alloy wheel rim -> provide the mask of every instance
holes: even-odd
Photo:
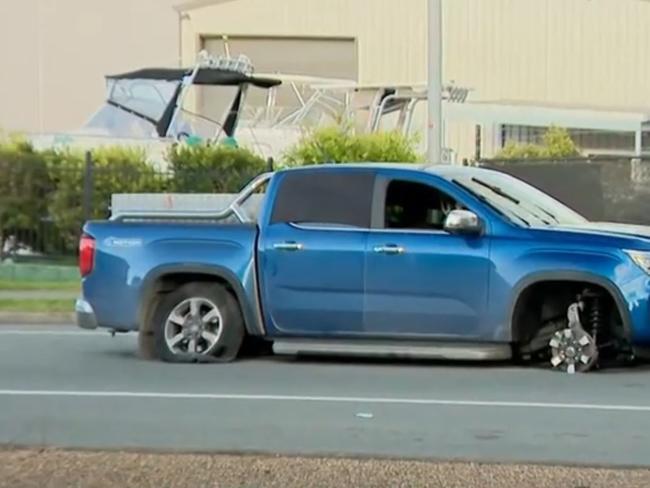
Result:
[[[555,333],[549,343],[551,350],[551,364],[554,368],[562,370],[571,374],[590,370],[596,363],[598,359],[598,350],[595,342],[591,335],[581,329],[566,328]]]
[[[219,342],[223,329],[223,319],[218,306],[211,300],[201,297],[192,297],[181,302],[174,307],[167,317],[164,328],[164,333],[166,345],[173,354],[209,355]]]

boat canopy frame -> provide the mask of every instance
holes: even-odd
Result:
[[[173,134],[173,129],[176,121],[183,109],[183,104],[188,90],[192,85],[205,86],[235,86],[239,88],[227,113],[222,129],[226,136],[233,137],[236,129],[247,88],[253,86],[267,90],[280,85],[282,81],[274,78],[255,76],[249,59],[244,56],[233,58],[221,56],[216,57],[210,55],[205,51],[200,51],[196,65],[192,68],[144,68],[119,74],[110,75],[106,76],[107,83],[114,82],[106,100],[107,104],[150,123],[155,127],[156,134],[162,138],[173,138],[183,134]],[[145,80],[178,83],[175,90],[169,99],[160,118],[156,119],[132,108],[127,107],[114,99],[113,94],[118,82],[124,80]]]

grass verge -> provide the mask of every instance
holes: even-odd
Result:
[[[69,299],[41,299],[37,300],[31,299],[0,299],[0,312],[50,313],[67,312],[72,312],[74,308],[73,300]]]
[[[43,290],[78,291],[80,290],[80,281],[29,281],[0,279],[0,291],[6,291]]]

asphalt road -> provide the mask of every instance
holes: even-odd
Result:
[[[374,361],[300,360],[273,357],[241,361],[233,364],[173,365],[140,360],[136,355],[136,336],[116,336],[62,327],[25,328],[4,326],[0,328],[0,444],[31,446],[49,445],[76,448],[134,448],[231,452],[248,451],[290,454],[328,454],[485,461],[582,464],[617,466],[650,466],[650,368],[643,366],[574,376],[501,364],[480,365],[431,363],[401,363]]]

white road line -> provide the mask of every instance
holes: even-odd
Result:
[[[0,396],[11,397],[68,397],[91,398],[120,398],[198,400],[233,400],[256,401],[310,402],[414,405],[447,406],[496,408],[525,408],[604,411],[639,412],[650,412],[650,406],[643,405],[565,403],[494,401],[449,400],[445,399],[365,397],[311,396],[215,393],[177,393],[155,392],[101,391],[39,390],[8,390],[0,390]]]

